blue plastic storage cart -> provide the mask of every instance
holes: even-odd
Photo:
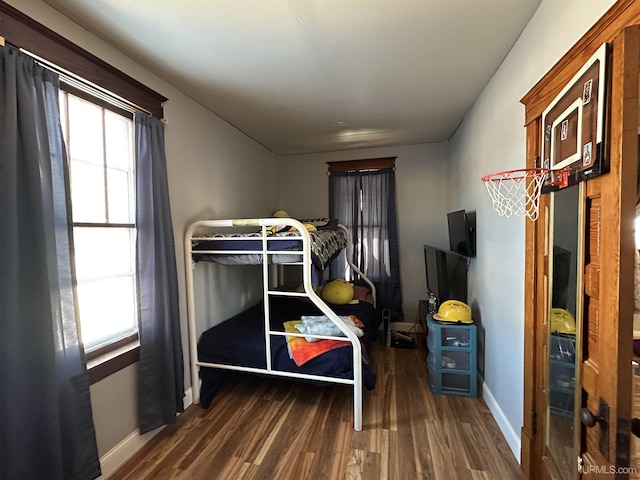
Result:
[[[472,397],[477,397],[477,329],[475,324],[451,324],[439,323],[432,318],[431,314],[427,314],[427,345],[428,385],[432,392],[439,394]]]

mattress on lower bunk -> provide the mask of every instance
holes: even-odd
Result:
[[[251,367],[265,368],[264,311],[263,303],[259,304],[204,332],[198,341],[198,357],[199,361]],[[340,378],[353,378],[353,357],[351,344],[345,341],[343,346],[332,349],[298,366],[290,356],[286,336],[271,336],[272,369],[317,375],[325,375]],[[373,389],[376,381],[375,374],[368,364],[369,358],[368,354],[377,328],[377,316],[374,308],[370,303],[361,301],[357,304],[345,305],[332,305],[331,307],[338,315],[354,315],[362,322],[364,335],[360,338],[363,348],[362,374],[364,386],[368,389]],[[296,298],[274,297],[271,301],[271,329],[284,331],[284,322],[300,319],[302,315],[320,315],[319,310],[310,302]],[[228,370],[205,367],[200,367],[201,387],[201,403],[206,409],[225,380],[232,372]],[[320,385],[328,384],[325,382],[296,379]]]

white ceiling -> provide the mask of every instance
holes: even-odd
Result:
[[[451,137],[464,116],[509,51],[541,0],[90,0],[44,0],[275,153],[282,155],[444,141]]]

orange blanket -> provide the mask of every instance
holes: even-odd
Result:
[[[349,341],[344,341],[325,339],[314,342],[307,342],[304,337],[287,336],[287,345],[291,356],[298,367],[312,359],[326,352],[334,349],[352,345]],[[304,323],[299,320],[284,322],[285,333],[300,333],[294,325]]]

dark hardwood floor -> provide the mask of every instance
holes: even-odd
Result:
[[[176,425],[167,427],[149,442],[132,458],[111,476],[108,480],[215,479],[392,479],[469,479],[504,480],[525,478],[483,400],[433,395],[427,387],[424,336],[418,336],[418,348],[411,350],[389,348],[376,343],[371,353],[372,363],[378,375],[376,389],[364,393],[363,431],[354,432],[352,420],[352,388],[340,385],[318,387],[283,379],[240,376],[228,383],[207,411],[193,404],[179,418]]]

